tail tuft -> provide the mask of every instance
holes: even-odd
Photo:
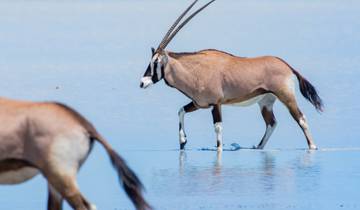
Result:
[[[131,170],[122,157],[111,148],[111,147],[99,133],[95,129],[91,129],[90,134],[94,140],[95,138],[99,143],[103,145],[110,157],[111,162],[113,166],[117,172],[119,177],[119,181],[121,182],[124,189],[126,193],[132,202],[135,206],[137,210],[151,210],[152,208],[146,201],[143,196],[142,192],[144,188],[142,183],[133,170]]]
[[[128,167],[126,163],[115,151],[109,149],[109,153],[111,161],[115,169],[117,169],[120,179],[122,182],[123,187],[126,193],[132,201],[135,206],[137,210],[148,210],[152,209],[148,203],[144,199],[142,194],[142,190],[144,189],[143,185],[139,179],[133,171]]]
[[[323,112],[324,108],[324,106],[322,100],[318,94],[314,86],[298,72],[296,70],[292,69],[298,80],[299,81],[300,91],[304,97],[312,103],[319,112]]]

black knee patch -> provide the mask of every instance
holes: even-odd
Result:
[[[213,122],[214,124],[218,122],[221,122],[222,120],[221,112],[220,107],[221,106],[214,106],[212,110]]]

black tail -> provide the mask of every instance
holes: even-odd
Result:
[[[109,155],[111,160],[112,164],[117,171],[121,182],[124,189],[126,193],[131,200],[135,206],[137,210],[152,210],[151,206],[147,203],[142,194],[143,189],[144,189],[143,185],[135,173],[130,169],[126,163],[119,154],[116,153],[100,135],[96,133],[96,134],[93,138],[100,142],[105,148]]]
[[[314,86],[298,72],[292,68],[291,68],[293,72],[296,76],[299,82],[300,90],[303,96],[312,103],[319,112],[322,112],[323,110],[323,104],[322,100],[318,94]]]
[[[151,208],[148,203],[144,199],[142,194],[143,186],[141,182],[134,172],[128,167],[126,163],[115,151],[111,150],[109,153],[111,161],[113,165],[118,172],[119,176],[121,177],[122,183],[123,186],[125,191],[132,201],[134,205],[135,205],[137,210],[147,210],[151,209]]]

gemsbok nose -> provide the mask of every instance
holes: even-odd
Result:
[[[151,78],[152,77],[146,76],[144,77],[142,77],[140,83],[140,88],[143,88],[144,89],[148,87],[152,84],[153,84],[153,82]]]

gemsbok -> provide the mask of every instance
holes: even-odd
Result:
[[[97,208],[88,202],[80,192],[78,186],[76,179],[78,170],[84,162],[91,151],[94,141],[98,141],[105,149],[108,154],[113,165],[117,172],[123,188],[138,210],[150,209],[142,194],[143,185],[136,175],[127,165],[123,158],[119,156],[101,135],[97,131],[93,125],[76,111],[65,105],[53,102],[30,102],[13,100],[0,98],[0,117],[1,121],[0,130],[0,184],[16,184],[24,182],[41,173],[47,179],[48,187],[48,210],[61,210],[64,198],[69,203],[71,207],[77,210],[94,210]]]
[[[323,111],[323,104],[313,85],[298,72],[282,59],[272,56],[267,56],[251,58],[240,57],[224,52],[218,50],[210,49],[193,52],[178,53],[165,50],[166,47],[178,32],[183,27],[197,14],[209,5],[216,0],[209,2],[197,10],[186,19],[179,25],[178,25],[182,19],[195,4],[198,0],[195,0],[177,19],[168,31],[156,50],[152,47],[152,58],[141,80],[140,87],[145,89],[163,79],[168,86],[175,88],[191,99],[191,102],[180,109],[178,113],[179,117],[179,135],[180,149],[183,149],[187,141],[184,129],[184,114],[200,109],[212,107],[212,113],[216,136],[218,150],[222,151],[222,124],[221,105],[232,105],[247,106],[256,103],[258,103],[266,125],[266,131],[259,144],[253,148],[263,149],[276,126],[276,121],[273,111],[273,105],[277,98],[287,107],[293,117],[298,123],[305,135],[309,149],[317,149],[310,133],[306,119],[298,107],[295,96],[294,79],[294,75],[298,79],[301,93],[308,100],[313,104],[318,111]]]

